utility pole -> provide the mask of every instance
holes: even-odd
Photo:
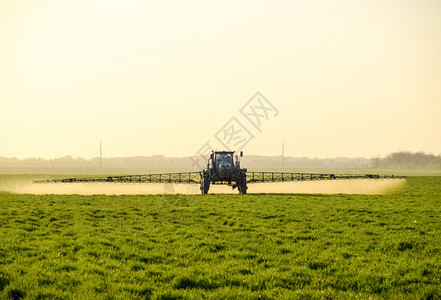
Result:
[[[100,170],[102,167],[102,142],[100,139]]]
[[[282,169],[284,169],[284,141],[282,141]]]

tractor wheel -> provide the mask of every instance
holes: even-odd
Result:
[[[246,175],[242,175],[238,186],[239,188],[239,193],[242,194],[246,194],[247,192],[247,180]]]
[[[200,190],[201,188],[201,194],[207,194],[209,189],[210,182],[209,180],[209,176],[204,175],[201,179],[201,185]]]

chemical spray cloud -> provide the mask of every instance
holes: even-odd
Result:
[[[248,143],[255,138],[255,134],[262,132],[262,127],[270,120],[278,116],[279,112],[275,106],[261,93],[257,92],[214,134],[213,138],[206,141],[195,153],[191,158],[193,167],[198,167],[201,171],[205,165],[204,163],[211,152],[218,148],[231,151],[242,151]],[[198,188],[193,185],[188,185],[186,188],[186,194],[196,194],[200,192]],[[175,194],[175,189],[174,184],[167,184],[164,187],[164,194],[170,194],[171,185]]]

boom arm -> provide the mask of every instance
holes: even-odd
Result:
[[[199,184],[201,180],[202,172],[181,172],[177,173],[161,173],[155,174],[133,175],[98,177],[71,178],[38,180],[32,182],[34,183],[75,183],[106,182],[110,183],[114,182],[118,183],[178,183]],[[249,183],[281,182],[294,181],[325,180],[348,179],[363,179],[395,178],[393,176],[384,176],[369,174],[349,174],[345,175],[339,174],[309,173],[268,172],[257,172],[247,171],[246,174],[248,184]],[[217,182],[218,184],[222,184],[224,182]]]

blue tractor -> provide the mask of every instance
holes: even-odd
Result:
[[[239,155],[236,156],[234,161],[234,151],[213,151],[210,156],[207,164],[207,168],[202,171],[200,190],[202,194],[207,194],[210,186],[210,184],[227,184],[234,189],[237,187],[240,194],[246,194],[247,190],[247,177],[246,175],[247,169],[241,169]],[[240,153],[240,157],[244,156],[242,150]]]

